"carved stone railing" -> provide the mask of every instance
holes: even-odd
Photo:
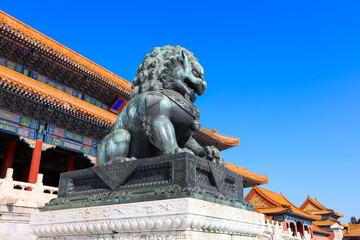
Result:
[[[58,188],[48,186],[44,186],[42,181],[43,179],[43,175],[38,173],[37,182],[34,184],[17,181],[13,181],[13,169],[8,167],[5,179],[0,179],[0,205],[14,206],[21,207],[40,208],[44,207],[45,203],[50,201],[52,199],[57,197]]]
[[[308,232],[304,232],[304,236],[300,236],[300,232],[297,232],[295,236],[293,236],[293,232],[288,227],[287,231],[284,231],[282,226],[281,223],[272,221],[271,222],[267,220],[266,223],[266,229],[262,235],[261,238],[263,240],[267,239],[272,240],[310,240],[311,236]]]

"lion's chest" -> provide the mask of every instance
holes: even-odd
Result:
[[[170,115],[170,120],[173,124],[178,142],[184,142],[184,145],[188,138],[192,136],[193,132],[190,127],[190,126],[194,121],[196,119],[185,110],[176,104],[172,104],[172,109]]]

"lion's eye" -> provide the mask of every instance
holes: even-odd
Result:
[[[194,69],[192,69],[192,72],[195,77],[200,78],[200,74]]]

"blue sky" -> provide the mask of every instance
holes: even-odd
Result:
[[[226,135],[240,137],[241,145],[221,153],[225,160],[256,172],[269,175],[269,184],[262,187],[283,194],[298,207],[305,200],[308,194],[328,207],[344,214],[343,222],[347,223],[352,215],[360,218],[359,200],[360,196],[359,176],[360,168],[360,115],[359,111],[360,95],[360,29],[359,1],[185,1],[99,1],[92,3],[88,1],[33,1],[1,2],[0,9],[129,81],[135,76],[136,68],[153,47],[167,45],[180,45],[192,51],[204,68],[208,88],[205,94],[197,99],[196,106],[200,109],[202,125]]]

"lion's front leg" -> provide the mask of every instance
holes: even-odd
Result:
[[[181,148],[179,147],[176,139],[175,130],[173,125],[169,119],[165,116],[160,116],[153,118],[150,124],[151,128],[151,136],[149,136],[150,140],[161,152],[164,155],[179,153],[184,152],[191,152],[190,150]]]
[[[150,141],[153,145],[159,149],[162,155],[172,154],[184,152],[192,152],[186,149],[182,149],[178,145],[174,127],[172,123],[169,118],[169,114],[172,107],[172,103],[168,98],[161,94],[157,93],[149,93],[146,97],[146,122],[145,131]]]
[[[195,139],[191,137],[185,145],[185,147],[191,149],[195,154],[196,155],[200,157],[205,158],[209,160],[217,163],[223,166],[226,166],[226,163],[220,155],[220,153],[218,149],[213,146],[208,146],[202,147]]]

